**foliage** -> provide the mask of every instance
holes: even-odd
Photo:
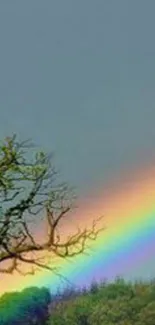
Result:
[[[94,281],[87,292],[81,293],[74,299],[67,302],[63,301],[52,311],[48,321],[48,325],[55,325],[59,324],[68,325],[111,325],[115,324],[120,325],[155,325],[155,286],[153,281],[147,282],[134,282],[136,283],[126,282],[120,278],[116,278],[113,283],[103,282],[97,284]]]
[[[36,287],[31,287],[26,289],[21,292],[15,292],[3,295],[0,300],[0,324],[3,325],[22,325],[20,324],[27,325],[31,324],[36,325],[44,325],[48,317],[48,307],[51,300],[51,296],[49,290],[46,288],[42,288],[40,289]]]
[[[136,283],[126,282],[122,278],[117,278],[113,283],[105,282],[98,283],[93,281],[90,287],[83,290],[79,290],[72,287],[68,287],[64,289],[64,293],[59,291],[55,296],[51,295],[47,288],[40,289],[35,287],[27,288],[21,292],[6,293],[0,298],[0,325],[17,325],[21,324],[26,325],[79,325],[111,325],[115,324],[120,325],[154,325],[155,315],[155,281],[141,282],[134,282]]]

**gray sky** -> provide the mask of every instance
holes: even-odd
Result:
[[[61,170],[64,179],[77,188],[80,194],[97,187],[110,178],[115,178],[122,169],[141,165],[146,161],[153,161],[155,150],[155,21],[155,0],[149,0],[47,0],[6,0],[0,2],[0,139],[10,135],[15,132],[22,139],[32,138],[34,142],[46,150],[55,151],[55,163]]]
[[[43,0],[8,0],[1,1],[0,8],[0,139],[15,132],[23,139],[30,137],[40,146],[55,153],[55,163],[61,169],[63,177],[82,192],[95,186],[107,179],[116,175],[121,168],[131,167],[145,160],[151,160],[154,155],[155,150],[155,44],[154,40],[155,22],[154,16],[155,0],[77,0]]]

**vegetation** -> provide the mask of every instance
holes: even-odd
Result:
[[[88,288],[76,289],[73,287],[68,287],[62,292],[52,295],[47,288],[42,288],[32,287],[25,289],[21,292],[5,293],[0,299],[0,324],[3,325],[75,325],[155,325],[155,281],[138,281],[134,283],[130,282],[126,282],[121,278],[117,277],[113,283],[103,281],[99,283],[93,282]]]
[[[48,307],[51,300],[51,296],[49,290],[45,288],[40,289],[36,287],[32,287],[26,289],[21,292],[6,293],[1,297],[0,302],[0,324],[3,325],[31,325],[29,324],[36,325],[43,325],[46,323],[48,316]]]
[[[72,192],[66,184],[59,183],[57,179],[57,173],[52,164],[51,157],[43,152],[36,152],[34,146],[28,141],[22,142],[18,142],[15,135],[4,140],[0,147],[0,248],[0,273],[12,273],[15,271],[21,274],[34,274],[38,269],[43,268],[50,270],[60,276],[58,269],[53,264],[54,257],[66,258],[75,256],[84,252],[86,248],[86,241],[97,239],[98,233],[104,228],[96,229],[97,220],[94,221],[91,229],[86,229],[80,230],[65,239],[60,236],[60,225],[62,220],[67,219],[67,215],[73,207],[73,197]],[[46,225],[47,232],[44,236],[44,243],[38,241],[36,229],[42,228]],[[24,265],[29,266],[27,271]]]
[[[83,293],[79,293],[77,297],[66,301],[65,297],[58,302],[54,309],[51,309],[51,315],[47,323],[49,325],[114,325],[155,325],[155,281],[145,282],[128,283],[120,278],[116,278],[116,280],[112,283],[101,282],[99,285],[93,283],[87,292]]]

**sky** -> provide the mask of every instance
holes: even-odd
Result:
[[[77,0],[43,0],[8,0],[1,1],[0,8],[0,140],[16,132],[20,140],[31,138],[39,147],[54,153],[56,166],[61,170],[62,178],[77,188],[78,194],[82,196],[110,180],[118,178],[122,171],[137,168],[142,165],[152,163],[155,157],[155,45],[154,38],[155,22],[154,18],[155,6],[155,0]]]

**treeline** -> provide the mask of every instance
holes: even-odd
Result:
[[[102,281],[100,283],[94,282],[87,288],[77,289],[69,287],[53,296],[47,288],[42,288],[32,287],[25,289],[21,292],[5,293],[0,299],[0,325],[74,325],[146,325],[155,325],[155,280],[146,281],[128,282],[121,278],[117,277],[113,283]]]
[[[46,288],[42,288],[40,289],[36,287],[25,288],[22,292],[17,292],[7,293],[3,294],[0,299],[0,325],[32,325],[30,324],[37,325],[45,325],[48,318],[48,307],[51,300],[51,296],[49,290]]]
[[[49,325],[117,325],[155,325],[155,282],[154,280],[147,282],[138,281],[134,283],[126,282],[121,278],[117,278],[112,284],[104,281],[98,284],[94,282],[91,285],[89,289],[84,289],[78,292],[71,290],[64,292],[64,296],[53,306],[51,303],[51,315],[47,323]]]

